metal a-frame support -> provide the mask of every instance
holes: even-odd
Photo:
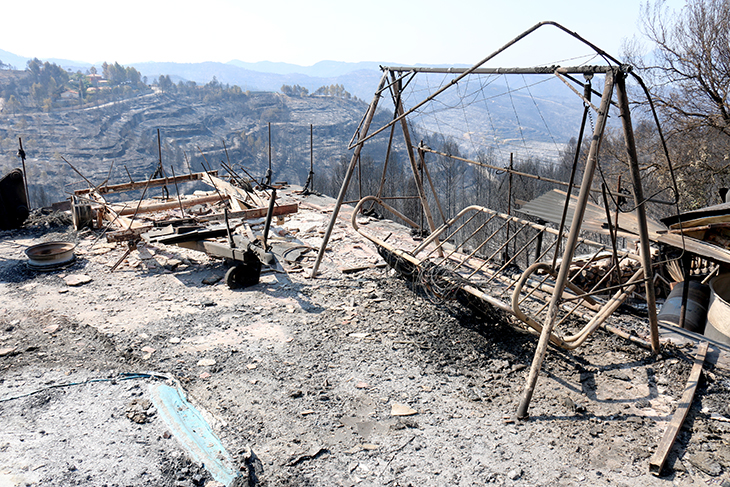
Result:
[[[634,196],[637,207],[642,262],[649,315],[652,349],[657,354],[659,350],[658,330],[652,268],[644,200],[625,84],[626,71],[620,67],[606,72],[603,94],[585,168],[574,215],[563,255],[562,262],[567,264],[573,259],[598,159],[598,153],[606,124],[614,86],[616,87],[633,185]],[[561,265],[556,279],[555,290],[551,298],[538,344],[528,376],[526,386],[517,411],[517,417],[523,419],[528,417],[528,408],[536,386],[537,380],[557,317],[559,302],[568,280],[570,265]]]
[[[414,178],[417,183],[418,197],[427,209],[428,204],[409,136],[406,117],[470,74],[586,74],[605,73],[605,83],[585,170],[562,260],[548,308],[522,399],[516,415],[521,418],[529,417],[527,411],[536,386],[537,378],[550,341],[551,334],[557,323],[558,311],[563,292],[568,284],[569,264],[574,257],[596,167],[602,138],[606,125],[614,88],[616,87],[619,108],[622,121],[637,214],[640,241],[642,270],[648,308],[652,351],[659,353],[659,343],[652,267],[644,198],[625,85],[625,77],[630,73],[630,69],[576,34],[553,22],[542,22],[522,34],[471,68],[419,68],[397,67],[383,68],[384,74],[363,122],[350,145],[355,150],[338,198],[334,211],[311,275],[315,277],[339,212],[364,143],[396,123],[401,122]],[[528,68],[481,68],[483,64],[521,39],[544,25],[552,25],[564,31],[593,48],[596,52],[616,65],[601,67],[584,66],[573,68],[550,67]],[[405,76],[419,72],[457,74],[455,78],[432,94],[406,111],[400,102],[401,79]],[[389,73],[392,79],[389,88],[395,88],[394,100],[396,105],[396,114],[390,122],[368,134],[379,98],[386,85]],[[603,320],[614,309],[601,311]],[[434,231],[431,217],[428,224]]]
[[[337,219],[354,170],[359,160],[360,154],[371,123],[374,117],[381,94],[387,81],[387,72],[384,72],[372,101],[364,118],[356,145],[345,178],[343,182],[328,226],[310,276],[312,278],[316,276],[320,264],[323,257],[333,229]]]

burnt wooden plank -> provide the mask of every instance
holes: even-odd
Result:
[[[657,450],[650,460],[649,467],[650,473],[659,476],[681,427],[690,409],[694,396],[700,378],[708,347],[708,342],[702,342],[698,345],[693,366],[689,376],[685,390],[681,398],[673,417],[658,446]]]

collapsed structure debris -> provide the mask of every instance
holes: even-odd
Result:
[[[298,211],[298,204],[290,202],[282,204],[276,201],[276,186],[267,186],[270,193],[254,190],[250,184],[238,186],[219,178],[216,170],[173,177],[150,178],[146,181],[92,187],[74,192],[72,210],[74,224],[78,230],[86,226],[105,227],[107,242],[128,242],[128,250],[110,270],[115,270],[139,242],[172,244],[205,252],[213,256],[230,260],[234,263],[226,275],[226,282],[230,288],[249,286],[258,283],[262,265],[270,266],[274,264],[274,258],[267,243],[269,228],[273,217],[281,217]],[[166,188],[173,185],[176,189],[177,198],[168,198],[162,202],[145,201],[144,197],[148,188],[159,187]],[[212,187],[214,191],[192,196],[179,195],[178,183],[200,181]],[[142,197],[136,202],[131,201],[112,203],[107,202],[105,195],[121,193],[143,189]],[[262,233],[255,237],[247,221],[265,218]],[[204,209],[203,205],[222,205],[222,211],[214,206]]]
[[[649,220],[632,125],[626,81],[633,77],[641,87],[643,83],[631,68],[555,22],[541,22],[470,68],[442,67],[382,67],[383,74],[374,96],[350,144],[353,154],[328,228],[312,272],[314,277],[366,142],[381,134],[389,133],[388,155],[396,126],[401,127],[417,195],[396,194],[392,197],[414,197],[419,203],[428,229],[394,208],[383,194],[383,182],[375,195],[361,198],[352,219],[353,228],[376,245],[386,261],[406,277],[420,283],[438,299],[455,299],[477,307],[496,308],[517,318],[522,324],[541,334],[516,415],[525,419],[549,343],[568,350],[581,346],[599,326],[659,353],[660,345],[655,284],[656,268],[676,260],[663,251],[667,246],[714,261],[717,268],[730,263],[730,251],[703,241],[665,231],[662,225]],[[512,168],[493,166],[480,161],[441,153],[411,140],[408,120],[428,110],[445,93],[479,75],[552,75],[564,82],[581,99],[584,107],[579,138],[581,142],[589,111],[597,114],[581,182],[574,181],[581,145],[577,145],[570,182],[546,180],[567,189],[563,192],[555,191],[523,208],[523,213],[540,218],[541,224],[478,205],[471,205],[454,214],[444,213],[438,190],[429,170],[426,155],[433,153],[479,167],[516,174]],[[542,27],[555,27],[590,47],[606,61],[606,65],[554,66],[523,68],[486,68],[483,64]],[[599,153],[611,107],[618,107],[626,151],[633,199],[632,210],[612,218],[605,182],[601,189],[594,188],[594,176],[599,168]],[[355,215],[367,206],[379,205],[383,210],[428,237],[422,241],[408,241],[377,233],[377,225],[360,228]],[[609,319],[629,298],[641,300],[648,319],[644,330],[623,331],[609,323]],[[415,97],[406,108],[406,87],[429,73],[445,76],[440,86],[425,96]],[[386,94],[393,100],[394,116],[388,123],[371,131],[371,125],[380,100]],[[636,244],[635,250],[619,250],[615,239],[620,236],[630,237]],[[589,197],[593,191],[603,192],[606,208],[590,203]],[[593,90],[592,81],[596,77],[603,77],[603,93]],[[566,328],[577,320],[583,323],[575,333]],[[601,234],[610,236],[610,247],[598,240]],[[590,101],[592,93],[601,97],[598,107]],[[476,80],[474,84],[484,87],[490,83]],[[538,175],[519,175],[547,181]],[[594,265],[603,260],[611,261],[609,265]],[[558,225],[557,229],[547,225],[547,221]],[[587,233],[600,234],[591,240]],[[724,350],[716,341],[713,346]]]
[[[394,207],[384,194],[362,197],[352,211],[351,226],[359,235],[373,243],[384,260],[410,281],[420,283],[434,301],[455,299],[486,314],[497,308],[541,336],[517,415],[525,417],[548,344],[570,350],[583,346],[598,328],[606,329],[644,347],[659,350],[661,322],[652,298],[661,267],[678,261],[665,259],[660,244],[686,250],[712,262],[707,272],[721,275],[722,265],[729,263],[730,252],[712,242],[689,240],[693,236],[669,232],[638,210],[645,205],[640,178],[634,177],[635,212],[614,213],[589,201],[593,172],[598,166],[598,150],[615,86],[617,90],[626,139],[632,138],[624,80],[631,73],[627,66],[551,68],[557,77],[584,74],[584,115],[592,107],[599,115],[579,196],[571,195],[575,181],[566,184],[567,191],[554,190],[519,206],[522,217],[483,206],[471,204],[452,215],[444,213],[427,165],[427,156],[439,154],[422,143],[415,147],[409,138],[401,84],[420,72],[420,68],[386,68],[382,83],[353,144],[356,153],[325,236],[311,274],[316,275],[340,211],[346,189],[368,134],[369,118],[388,82],[397,111],[391,127],[401,120],[416,188],[428,229]],[[269,169],[266,184],[256,189],[244,180],[219,178],[214,170],[168,178],[161,170],[145,181],[112,185],[105,183],[74,192],[72,210],[77,230],[89,226],[104,230],[108,243],[128,243],[128,250],[110,269],[118,267],[140,245],[164,244],[193,249],[233,261],[224,280],[230,288],[257,284],[263,265],[274,265],[274,252],[285,260],[302,249],[294,245],[278,250],[268,237],[273,218],[298,212],[298,202],[279,202]],[[703,367],[708,342],[698,347],[696,362],[689,379],[687,393],[649,465],[653,473],[660,473],[689,407]],[[611,322],[617,310],[644,308],[650,325],[626,331]],[[183,422],[174,416],[189,409],[177,395],[154,403],[173,431]],[[416,230],[415,236],[393,230],[392,223],[367,216],[376,206]],[[331,452],[317,444],[307,453],[295,455],[283,465],[289,468]],[[606,76],[600,109],[589,103],[592,76]],[[180,194],[177,185],[196,181],[208,184],[214,190],[187,196]],[[149,188],[176,186],[173,198],[166,189],[164,200],[144,200]],[[419,410],[393,401],[390,415],[394,417],[418,415]],[[141,198],[110,202],[107,197],[129,191],[143,191]],[[727,362],[726,348],[712,341],[715,363]],[[345,327],[357,314],[354,296],[351,303],[341,321]],[[504,376],[526,369],[527,365],[505,363]],[[374,264],[339,268],[343,274],[379,266]],[[394,451],[385,468],[416,436],[412,436]],[[206,358],[196,362],[199,367],[214,367],[217,360]],[[211,448],[225,452],[217,438],[206,439]],[[358,330],[347,337],[364,341],[369,334]],[[317,411],[299,408],[299,417],[314,416]],[[522,470],[511,470],[507,476],[514,481],[522,476]],[[149,360],[156,349],[148,345],[142,349]],[[388,302],[373,290],[372,303]],[[617,238],[630,240],[629,248],[620,248]],[[379,446],[366,443],[357,448],[376,451]],[[394,424],[401,429],[417,427],[411,422]],[[293,400],[305,396],[300,389],[289,394]],[[539,69],[523,69],[522,74],[550,72]],[[330,397],[321,390],[316,401],[329,401]],[[568,396],[565,407],[581,410]],[[250,362],[244,366],[249,372],[262,367]],[[206,381],[212,374],[206,370],[197,377]],[[638,172],[635,156],[630,158],[632,171]],[[370,387],[360,380],[354,387],[359,390]],[[396,340],[392,343],[420,345],[413,341]],[[388,307],[388,317],[403,311]],[[173,336],[168,343],[179,344],[181,338]],[[219,318],[233,321],[237,314]],[[288,363],[277,360],[274,369]],[[362,422],[362,430],[374,427]],[[192,420],[197,429],[203,421]],[[307,185],[300,195],[309,193]],[[465,163],[484,164],[464,159]]]

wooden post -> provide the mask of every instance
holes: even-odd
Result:
[[[685,390],[678,404],[677,408],[665,433],[649,463],[649,471],[655,475],[659,476],[670,452],[676,438],[691,406],[697,386],[699,382],[708,346],[708,342],[701,342],[697,348],[694,364],[689,376]]]

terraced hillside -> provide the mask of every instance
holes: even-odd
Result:
[[[315,172],[323,176],[342,155],[366,108],[364,102],[331,97],[291,97],[278,93],[242,93],[237,96],[211,96],[203,93],[171,94],[157,92],[96,106],[43,112],[0,113],[0,170],[4,173],[21,163],[16,154],[20,137],[27,155],[27,167],[32,198],[39,204],[64,199],[72,185],[85,184],[64,159],[96,185],[111,175],[111,181],[128,181],[127,170],[134,180],[143,180],[157,167],[158,155],[157,130],[161,132],[163,165],[167,171],[173,165],[176,174],[202,170],[204,163],[217,169],[222,159],[260,178],[268,166],[268,126],[271,122],[273,175],[275,179],[304,184],[309,169],[310,155],[310,123],[313,127]]]

